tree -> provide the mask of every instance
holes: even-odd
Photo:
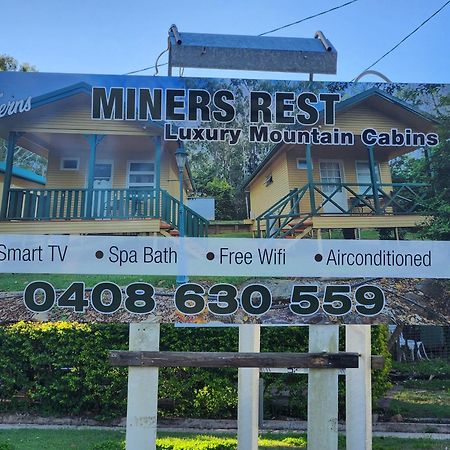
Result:
[[[430,166],[430,179],[433,190],[432,196],[429,200],[429,211],[432,218],[422,230],[422,236],[427,239],[440,240],[450,240],[450,141],[450,113],[441,116],[440,139],[440,144],[431,151]],[[450,95],[441,98],[440,105],[446,107],[450,107]]]
[[[28,63],[19,63],[14,57],[4,54],[0,54],[0,71],[12,71],[31,72],[35,72],[36,68]]]
[[[216,219],[221,220],[229,220],[236,219],[235,189],[224,179],[213,177],[204,186],[202,190],[203,194],[210,197],[214,197],[215,201]]]
[[[14,164],[25,169],[30,170],[40,175],[45,175],[47,166],[47,159],[42,156],[33,153],[20,146],[16,146],[14,157]],[[35,67],[27,63],[19,63],[14,57],[4,54],[0,54],[0,71],[9,71],[32,72],[36,71]],[[5,140],[0,138],[0,161],[6,160],[7,143]]]
[[[438,240],[450,240],[450,124],[450,115],[447,111],[450,104],[450,95],[443,95],[437,101],[436,109],[438,112],[440,144],[432,149],[429,154],[429,158],[416,158],[406,155],[394,160],[391,165],[393,182],[424,182],[430,185],[424,202],[425,214],[431,218],[423,226],[420,232],[420,236],[425,239]]]

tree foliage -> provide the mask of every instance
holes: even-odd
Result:
[[[47,169],[47,159],[28,150],[17,145],[14,152],[14,165],[31,171],[39,175],[45,176]],[[28,63],[20,63],[12,56],[4,54],[0,54],[0,71],[36,72],[36,68]],[[5,161],[7,148],[7,143],[4,139],[0,139],[0,161]]]
[[[36,71],[36,68],[28,63],[20,63],[13,57],[9,55],[4,54],[0,54],[0,71],[13,71],[28,72],[32,72]]]
[[[393,182],[424,182],[430,185],[424,203],[425,213],[430,216],[430,220],[425,223],[420,234],[422,238],[436,240],[450,240],[450,114],[448,110],[450,103],[450,95],[444,95],[435,100],[438,113],[440,144],[430,150],[428,157],[417,158],[404,155],[391,163]]]
[[[215,198],[216,206],[216,218],[219,220],[230,220],[237,216],[234,215],[235,209],[233,201],[235,194],[235,190],[225,179],[214,177],[208,181],[204,187],[204,193],[208,196]]]
[[[429,211],[432,218],[422,232],[422,236],[427,239],[444,240],[450,240],[450,113],[441,116],[440,137],[440,145],[434,148],[431,153],[430,164],[430,171],[429,175],[432,188],[432,194],[429,200]],[[450,94],[441,99],[441,106],[450,107]]]
[[[245,181],[272,148],[274,144],[250,142],[248,138],[249,96],[250,91],[281,92],[295,92],[304,91],[318,93],[327,91],[341,94],[341,100],[346,100],[369,89],[378,89],[428,114],[441,119],[449,108],[442,100],[448,92],[448,86],[441,84],[432,84],[372,83],[368,86],[364,83],[332,82],[305,82],[300,88],[298,82],[287,80],[221,80],[207,79],[195,81],[192,87],[205,89],[211,92],[217,91],[219,87],[233,92],[235,99],[234,104],[236,115],[231,126],[244,130],[237,145],[231,145],[227,142],[188,143],[194,178],[202,180],[198,185],[200,194],[206,195],[205,187],[207,183],[206,177],[224,179],[234,190],[234,219],[245,217],[245,197],[242,191]],[[430,181],[425,167],[419,167],[425,163],[415,158],[404,157],[394,163],[394,181],[399,181],[405,177],[412,181]],[[202,127],[221,128],[223,124],[216,122],[213,117],[208,123],[198,120],[196,125]],[[285,128],[284,124],[270,123],[270,129]]]

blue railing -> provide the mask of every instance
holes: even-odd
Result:
[[[151,189],[96,189],[90,192],[86,189],[25,189],[13,188],[9,190],[6,218],[8,220],[45,220],[130,219],[159,218],[176,229],[179,225],[179,201],[163,190]],[[184,208],[186,236],[207,236],[208,221],[185,205]]]
[[[374,192],[372,184],[358,183],[312,183],[291,191],[256,218],[256,231],[258,237],[283,237],[303,228],[313,216],[342,214],[351,215],[407,215],[425,213],[425,199],[429,194],[430,186],[424,183],[404,183],[378,184]]]

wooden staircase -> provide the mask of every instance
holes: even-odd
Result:
[[[160,222],[160,234],[165,237],[178,237],[179,235],[179,230],[175,228],[174,227],[174,226],[162,220]]]
[[[283,238],[286,239],[301,239],[306,237],[310,237],[313,229],[313,223],[312,219],[308,219],[303,222],[299,227],[295,228],[296,222],[291,222],[282,229],[282,234],[286,233]]]

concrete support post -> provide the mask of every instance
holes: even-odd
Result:
[[[238,368],[238,450],[258,450],[258,409],[259,403],[258,399],[259,389],[259,368]],[[239,352],[260,352],[260,325],[249,325],[239,325]]]
[[[157,411],[158,391],[158,368],[150,367],[129,367],[128,378],[127,426],[126,429],[126,450],[156,450]],[[140,322],[142,323],[130,323],[129,348],[130,351],[142,350],[153,351],[159,351],[159,344],[160,324]]]
[[[360,355],[358,368],[346,369],[346,446],[347,450],[372,450],[372,414],[371,381],[371,329],[370,325],[346,325],[346,352],[358,352]]]
[[[338,369],[309,369],[308,382],[308,421],[307,430],[308,448],[324,450],[336,450],[338,447]],[[339,327],[336,325],[311,325],[309,328],[309,352],[338,352],[338,345]]]

